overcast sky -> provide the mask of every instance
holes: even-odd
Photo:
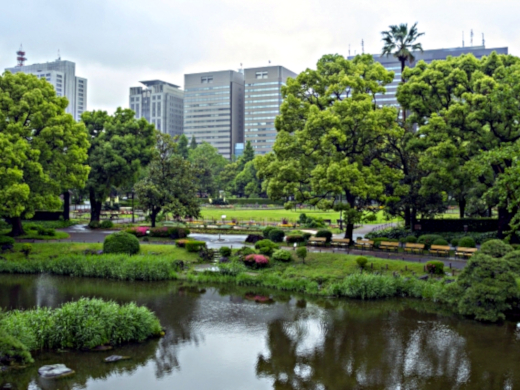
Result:
[[[511,54],[520,55],[520,0],[360,0],[356,1],[344,0],[138,0],[16,0],[2,3],[0,29],[0,66],[2,70],[16,64],[16,51],[22,43],[29,64],[56,60],[59,48],[62,58],[76,62],[77,75],[87,78],[89,84],[88,109],[102,109],[111,112],[118,106],[128,107],[128,87],[139,85],[139,80],[160,79],[183,86],[185,73],[233,69],[267,65],[270,59],[272,65],[282,65],[296,72],[312,67],[322,55],[333,53],[348,55],[349,43],[352,54],[361,52],[361,39],[365,41],[365,52],[378,53],[381,47],[380,32],[392,24],[418,22],[419,31],[426,33],[421,39],[424,50],[460,46],[464,30],[466,45],[470,45],[470,29],[474,31],[474,45],[480,45],[485,32],[486,47],[508,46]]]

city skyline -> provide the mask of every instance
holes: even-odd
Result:
[[[323,54],[338,53],[347,56],[360,53],[362,39],[366,53],[378,54],[381,48],[380,32],[392,24],[418,22],[419,31],[427,33],[421,40],[425,49],[462,47],[462,31],[464,31],[466,46],[470,45],[470,29],[474,32],[474,46],[480,45],[484,33],[487,47],[509,47],[510,53],[516,56],[520,51],[520,36],[514,16],[520,11],[520,5],[512,1],[460,1],[456,3],[441,1],[433,4],[423,1],[396,1],[391,4],[381,1],[375,1],[368,4],[353,4],[332,0],[320,3],[287,1],[243,2],[228,0],[218,3],[203,1],[181,2],[173,4],[152,0],[145,5],[135,1],[122,3],[116,0],[109,2],[93,1],[86,4],[71,4],[58,0],[52,0],[44,4],[33,0],[26,0],[23,5],[32,12],[19,12],[20,5],[10,4],[4,8],[5,21],[0,28],[0,65],[3,69],[16,65],[16,51],[22,43],[27,54],[28,64],[55,61],[60,50],[62,59],[77,63],[77,72],[89,80],[90,88],[87,106],[91,109],[100,109],[112,112],[119,106],[124,107],[128,105],[128,87],[135,84],[135,80],[158,79],[181,85],[185,74],[216,70],[239,70],[241,62],[244,69],[279,64],[298,73],[309,67],[313,67]],[[143,33],[139,26],[154,24],[154,30]],[[91,28],[92,19],[96,21],[96,29]],[[255,14],[254,18],[241,16]]]

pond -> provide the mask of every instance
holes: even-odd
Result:
[[[126,345],[107,352],[46,352],[35,354],[36,363],[27,369],[0,374],[0,388],[23,389],[208,389],[216,390],[307,389],[520,389],[520,328],[513,322],[496,325],[487,325],[449,315],[435,305],[413,300],[395,300],[372,302],[309,298],[281,293],[224,286],[194,286],[177,282],[137,283],[46,276],[0,275],[0,306],[6,308],[30,308],[37,305],[55,307],[65,302],[83,297],[98,297],[123,303],[134,301],[155,311],[166,330],[166,337],[139,344]],[[37,375],[38,366],[62,362],[77,372],[74,376],[56,381],[42,380]],[[131,356],[131,360],[108,364],[102,360],[113,353]]]

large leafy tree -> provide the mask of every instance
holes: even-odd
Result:
[[[188,159],[189,155],[189,149],[188,144],[189,142],[185,134],[183,134],[179,137],[178,142],[178,152],[184,159]]]
[[[157,134],[157,143],[153,159],[148,168],[148,176],[135,184],[135,191],[141,207],[150,213],[152,227],[155,227],[157,215],[162,211],[171,213],[176,217],[198,217],[200,212],[196,183],[192,178],[198,173],[191,164],[177,153],[177,146],[169,134]]]
[[[65,189],[83,187],[90,168],[85,165],[89,143],[85,126],[80,123],[76,123],[71,115],[64,112],[68,104],[67,98],[57,96],[52,85],[35,76],[22,73],[13,74],[6,72],[0,79],[0,215],[6,217],[12,224],[12,236],[24,235],[20,217],[31,217],[36,209],[52,209],[59,208],[61,204],[59,194]]]
[[[91,207],[91,221],[99,221],[102,205],[114,187],[127,187],[134,183],[141,168],[150,162],[155,144],[156,131],[153,125],[147,122],[144,118],[136,119],[132,110],[118,108],[113,115],[109,115],[104,111],[83,112],[82,121],[86,126],[89,132],[91,141],[88,163],[91,168],[87,183]]]
[[[520,65],[517,58],[511,56],[492,54],[477,61],[471,54],[427,64],[421,61],[415,68],[405,70],[406,83],[401,85],[398,90],[398,99],[401,105],[410,112],[409,122],[419,125],[420,140],[426,144],[426,156],[437,156],[438,162],[445,161],[440,165],[450,170],[455,184],[453,188],[462,193],[472,184],[462,180],[466,171],[476,175],[479,184],[488,188],[486,199],[491,207],[497,205],[497,197],[493,195],[496,183],[506,167],[510,166],[515,156],[511,155],[509,159],[498,159],[490,161],[490,165],[480,165],[478,170],[464,168],[454,169],[455,166],[463,167],[483,154],[516,143],[520,138]],[[517,209],[509,209],[508,199],[502,199],[499,204],[499,237],[503,235]]]
[[[375,103],[375,95],[385,91],[384,86],[393,80],[393,73],[386,70],[369,55],[358,56],[351,62],[339,55],[327,55],[319,59],[316,70],[308,69],[289,81],[282,91],[284,101],[275,123],[278,132],[273,152],[254,160],[269,197],[276,199],[293,199],[285,205],[290,208],[294,203],[312,202],[322,209],[344,210],[347,224],[346,237],[351,238],[354,224],[361,221],[373,208],[375,202],[383,203],[387,200],[386,187],[391,184],[394,188],[399,188],[400,172],[383,163],[382,157],[387,136],[392,134],[397,138],[403,131],[396,124],[396,110],[391,107],[378,107]],[[339,202],[340,196],[346,202]]]
[[[199,183],[198,187],[200,191],[213,195],[222,187],[221,174],[229,162],[226,158],[219,154],[218,149],[206,142],[202,142],[194,149],[189,149],[189,161],[194,165],[198,167],[197,171],[198,173],[197,179]]]

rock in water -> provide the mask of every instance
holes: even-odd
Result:
[[[53,365],[48,365],[41,367],[38,371],[39,375],[43,378],[58,378],[74,374],[74,371],[67,367],[63,364],[55,364]]]
[[[122,360],[127,360],[131,358],[128,356],[113,355],[106,358],[105,357],[105,362],[116,362]]]

